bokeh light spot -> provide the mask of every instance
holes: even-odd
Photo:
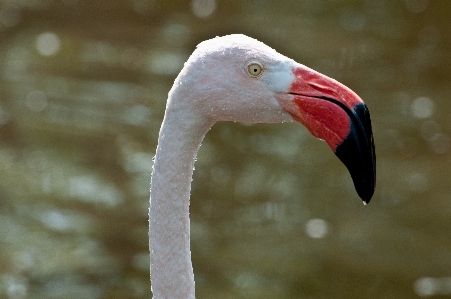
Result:
[[[56,34],[50,32],[46,32],[41,34],[36,38],[36,48],[39,54],[43,56],[53,56],[57,54],[60,50],[60,48],[61,44],[60,39]]]
[[[414,286],[414,290],[417,295],[425,297],[426,296],[430,296],[435,295],[439,287],[437,279],[430,277],[422,277],[415,281]]]
[[[311,219],[307,222],[305,226],[305,230],[308,236],[312,238],[323,238],[327,235],[328,231],[328,224],[325,220],[318,218],[314,218],[316,219]]]
[[[28,289],[28,282],[26,278],[22,276],[16,276],[5,274],[3,274],[0,283],[2,282],[6,290],[7,298],[12,299],[22,299],[27,297]]]
[[[185,45],[189,39],[191,35],[190,29],[186,26],[182,24],[180,24],[174,23],[176,24],[171,24],[165,27],[163,31],[165,41],[169,44],[175,46],[180,46],[180,47]]]
[[[173,75],[178,73],[182,68],[188,56],[178,53],[162,52],[158,51],[154,51],[149,58],[149,69],[152,73],[160,75]]]
[[[409,172],[405,177],[405,181],[407,182],[409,189],[410,190],[414,192],[423,192],[427,190],[429,186],[429,182],[427,176],[421,173],[417,172]]]
[[[216,9],[216,4],[215,0],[193,0],[191,5],[194,15],[199,18],[206,18],[212,15]]]
[[[411,111],[412,115],[416,118],[427,118],[432,116],[434,112],[434,103],[430,98],[426,97],[419,97],[414,100],[411,105]]]
[[[45,109],[45,108],[48,104],[47,97],[45,93],[41,91],[37,90],[34,90],[29,93],[26,98],[26,106],[31,110],[34,112],[40,112]]]
[[[145,125],[150,118],[150,110],[146,107],[142,105],[135,105],[124,110],[123,118],[126,123],[136,126]]]

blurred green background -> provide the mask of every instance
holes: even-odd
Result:
[[[371,112],[377,156],[377,190],[369,206],[363,206],[354,189],[349,173],[324,143],[315,139],[299,124],[261,124],[217,123],[207,135],[198,155],[191,198],[192,252],[197,298],[451,298],[451,154],[450,150],[451,106],[451,1],[404,0],[356,1],[347,0],[272,1],[266,0],[244,1],[197,0],[189,1],[128,0],[64,1],[2,0],[0,10],[0,298],[150,298],[148,232],[149,183],[152,164],[168,91],[184,62],[200,41],[220,35],[239,32],[257,38],[285,55],[344,83],[364,98]]]

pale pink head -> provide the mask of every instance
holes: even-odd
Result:
[[[187,109],[201,118],[206,118],[212,123],[223,120],[250,122],[278,122],[297,121],[301,123],[316,137],[326,141],[329,146],[349,170],[358,193],[365,203],[369,202],[375,190],[375,155],[370,116],[367,107],[357,94],[342,84],[286,57],[261,42],[243,35],[236,34],[212,39],[200,43],[185,65],[178,77],[171,92],[186,94],[186,98],[178,99],[177,103],[167,103],[173,109]]]

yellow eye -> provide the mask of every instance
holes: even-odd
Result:
[[[256,63],[251,63],[247,66],[247,70],[248,72],[251,76],[255,77],[259,76],[262,72],[262,66],[260,64]]]

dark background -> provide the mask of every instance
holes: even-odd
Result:
[[[183,1],[59,1],[13,0],[0,3],[0,298],[149,298],[148,216],[150,172],[168,92],[175,77],[194,48],[201,40],[232,33],[243,33],[263,41],[286,56],[337,79],[357,92],[370,108],[377,154],[377,189],[370,206],[363,206],[353,187],[349,173],[324,143],[315,139],[299,124],[261,124],[217,123],[207,135],[198,155],[191,198],[192,248],[197,298],[380,298],[451,297],[451,167],[450,139],[451,1],[399,1],[223,1],[205,0]]]

